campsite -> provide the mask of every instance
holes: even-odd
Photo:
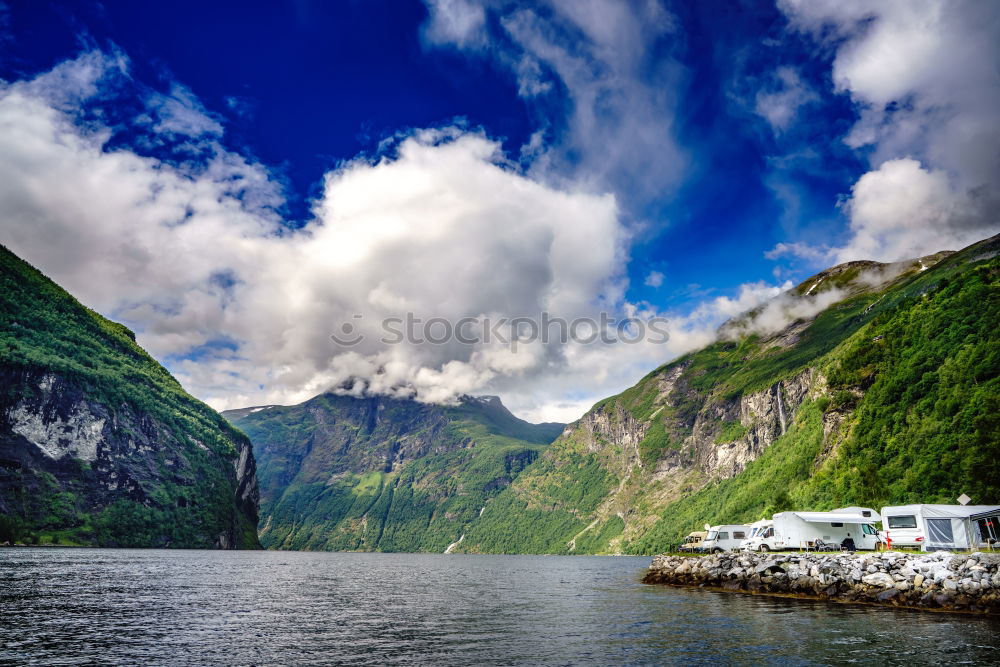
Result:
[[[848,507],[825,511],[783,511],[749,524],[705,525],[705,531],[693,531],[679,550],[687,552],[714,553],[737,551],[763,552],[792,550],[805,551],[880,551],[904,549],[927,551],[960,551],[995,550],[1000,539],[1000,505],[971,505],[913,504],[881,508],[880,512],[865,507]]]

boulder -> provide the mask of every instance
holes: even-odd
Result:
[[[870,586],[874,586],[884,588],[892,588],[895,584],[895,580],[888,574],[880,572],[865,575],[862,579],[862,582]]]

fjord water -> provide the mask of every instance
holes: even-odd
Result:
[[[685,664],[993,664],[1000,646],[1000,623],[996,619],[783,599],[639,584],[649,558],[122,550],[19,548],[0,550],[0,662],[43,664],[206,664]]]

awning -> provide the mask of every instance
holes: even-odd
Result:
[[[825,523],[839,523],[862,524],[873,523],[875,519],[858,514],[851,514],[839,512],[794,512],[795,515],[806,522]]]

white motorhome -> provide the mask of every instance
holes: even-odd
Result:
[[[740,545],[740,549],[743,549],[746,545],[748,541],[756,537],[773,525],[773,520],[769,519],[763,518],[749,525],[750,531],[747,537]]]
[[[708,533],[701,546],[701,550],[708,553],[730,551],[737,550],[750,533],[750,526],[741,524],[729,524],[708,527]]]
[[[762,525],[755,535],[744,542],[741,548],[745,550],[762,551],[772,551],[790,549],[838,549],[877,550],[881,542],[874,524],[882,519],[873,509],[851,507],[825,512],[783,512],[775,514],[770,525]]]
[[[891,547],[918,547],[925,551],[986,548],[994,548],[1000,541],[1000,506],[976,505],[948,505],[922,504],[917,505],[894,506],[882,508],[883,532]]]

